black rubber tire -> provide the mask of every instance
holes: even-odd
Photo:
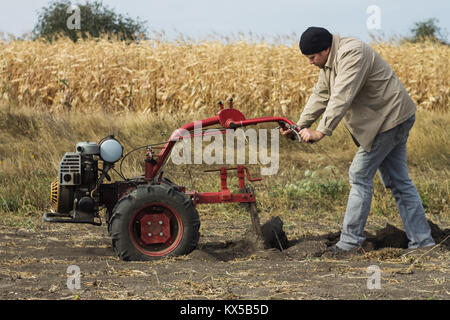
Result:
[[[113,209],[110,228],[112,240],[112,245],[116,253],[122,260],[129,261],[137,261],[154,260],[169,256],[187,255],[197,247],[200,235],[199,233],[200,223],[199,215],[192,202],[186,195],[175,188],[167,184],[160,184],[158,185],[140,185],[120,200]],[[178,231],[177,240],[165,250],[157,251],[148,250],[137,243],[136,236],[131,230],[136,212],[154,203],[170,206],[176,217],[171,223],[176,225]]]

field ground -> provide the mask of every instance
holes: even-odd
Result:
[[[292,299],[296,300],[305,299],[450,299],[449,267],[450,229],[442,230],[432,223],[434,237],[439,243],[435,247],[410,250],[399,248],[380,248],[373,250],[375,244],[381,241],[393,241],[401,245],[404,234],[393,226],[377,230],[372,223],[367,228],[374,238],[368,242],[363,253],[339,258],[323,254],[326,247],[337,240],[336,226],[327,222],[299,223],[288,219],[285,230],[289,240],[289,246],[282,251],[274,249],[259,251],[250,251],[243,237],[250,221],[222,220],[218,217],[201,214],[202,222],[200,243],[197,250],[187,256],[166,258],[161,260],[148,262],[122,262],[114,253],[105,227],[58,225],[41,224],[36,230],[5,227],[0,230],[0,299],[153,299]],[[80,289],[69,290],[67,286],[68,268],[72,265],[79,266],[81,274]],[[374,265],[380,268],[380,288],[368,288],[372,273],[367,268]],[[301,230],[302,236],[294,237],[299,234],[297,229]]]

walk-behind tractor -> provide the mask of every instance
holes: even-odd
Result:
[[[103,222],[98,210],[106,208],[105,219],[115,252],[122,260],[145,260],[156,259],[171,255],[181,255],[188,254],[196,248],[199,240],[200,221],[196,206],[200,204],[213,203],[241,203],[249,208],[252,224],[252,230],[259,243],[264,244],[263,233],[258,216],[255,195],[251,186],[246,186],[246,179],[250,182],[260,181],[262,178],[251,178],[248,168],[242,165],[231,168],[223,167],[216,171],[220,173],[221,185],[221,192],[202,193],[186,190],[185,186],[179,186],[163,176],[163,168],[175,144],[180,140],[194,137],[195,133],[194,126],[200,123],[202,128],[217,126],[222,135],[228,130],[263,123],[273,122],[285,129],[292,129],[300,141],[299,128],[291,121],[283,117],[266,117],[247,119],[241,112],[234,108],[230,98],[230,105],[227,109],[219,102],[220,110],[215,117],[187,124],[174,131],[168,141],[164,144],[146,146],[145,171],[144,175],[131,179],[125,179],[111,183],[109,173],[120,160],[124,158],[122,144],[111,135],[98,143],[84,142],[77,143],[75,152],[67,152],[60,162],[58,178],[51,184],[51,199],[54,209],[51,213],[43,214],[46,222],[90,224],[100,226]],[[227,176],[230,170],[237,171],[239,187],[239,193],[232,194],[227,185]],[[206,135],[208,131],[201,131],[200,135]],[[104,183],[105,178],[110,183]]]

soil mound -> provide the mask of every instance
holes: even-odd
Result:
[[[264,244],[264,247],[267,249],[274,248],[282,251],[288,247],[289,243],[286,235],[283,229],[283,222],[280,217],[275,217],[268,221],[261,227]]]
[[[283,222],[280,217],[274,217],[261,226],[262,238],[258,237],[251,228],[245,231],[245,235],[242,239],[223,242],[213,242],[200,244],[197,250],[190,254],[191,258],[204,261],[228,261],[236,259],[245,258],[255,255],[261,258],[280,258],[279,253],[288,248],[289,244],[287,237],[283,229]]]
[[[375,237],[368,237],[367,240],[373,242],[375,249],[390,248],[400,248],[404,249],[408,248],[408,239],[406,235],[405,231],[401,230],[390,224],[387,224],[386,227],[378,231],[377,232]],[[439,226],[428,220],[431,230],[431,234],[436,244],[438,244],[445,250],[450,250],[450,229],[441,230]]]
[[[340,232],[327,233],[322,235],[306,236],[302,238],[289,241],[283,229],[283,221],[278,217],[274,217],[262,226],[262,240],[257,237],[251,230],[247,230],[243,239],[218,243],[207,243],[200,245],[198,249],[192,253],[192,258],[205,261],[228,261],[252,257],[278,260],[284,258],[303,260],[310,258],[317,258],[322,256],[326,253],[328,248],[338,242],[340,237]],[[365,252],[373,252],[384,257],[397,256],[406,249],[408,248],[408,240],[404,231],[388,223],[385,227],[377,231],[375,235],[365,232],[366,240],[362,246]],[[437,225],[429,220],[432,236],[436,243],[440,245],[440,250],[450,250],[450,229],[441,230]]]
[[[450,230],[449,228],[442,230],[437,225],[430,221],[428,221],[430,225],[431,231],[432,236],[436,243],[436,244],[440,244],[444,249],[449,250],[450,250]]]
[[[374,249],[389,248],[399,248],[406,249],[408,246],[408,239],[405,232],[392,225],[388,223],[385,228],[377,231],[375,237],[368,237],[366,241],[373,243]]]

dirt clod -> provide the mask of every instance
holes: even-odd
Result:
[[[376,232],[376,236],[373,240],[375,244],[375,249],[385,248],[389,247],[390,248],[401,248],[406,249],[408,246],[408,239],[405,232],[388,223],[385,228],[381,229]]]
[[[205,261],[209,261],[216,262],[219,260],[211,254],[206,251],[197,249],[190,253],[189,255],[189,259],[196,260]]]
[[[294,245],[288,248],[285,252],[288,257],[296,259],[305,259],[309,258],[320,257],[326,251],[327,247],[326,240],[307,240],[305,241],[301,241]]]
[[[288,240],[286,235],[283,229],[283,222],[280,217],[275,217],[268,221],[261,227],[265,248],[274,248],[278,249],[282,251],[288,247]]]
[[[450,250],[450,229],[447,229],[441,230],[438,225],[437,225],[430,221],[428,221],[429,225],[430,225],[431,231],[432,236],[436,243],[436,244],[440,244],[444,249],[449,250]]]

